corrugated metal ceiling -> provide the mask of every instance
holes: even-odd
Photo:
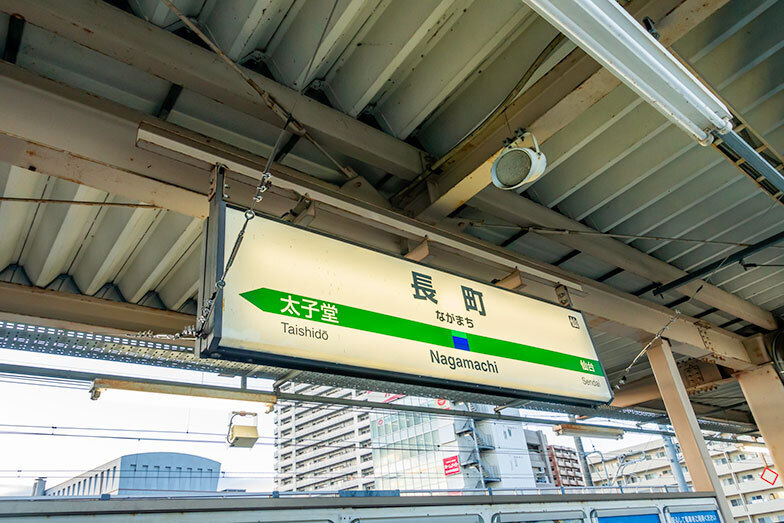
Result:
[[[548,173],[525,192],[524,196],[602,232],[745,243],[754,243],[780,231],[784,210],[713,149],[700,147],[622,85],[541,146],[549,161]],[[675,50],[758,132],[778,151],[784,149],[784,51],[784,37],[776,22],[784,17],[784,3],[773,1],[731,2],[675,44]],[[549,238],[530,233],[509,247],[536,257],[634,293],[650,288],[651,282],[579,254]],[[780,316],[784,308],[784,273],[781,268],[758,268],[745,270],[737,264],[719,269],[711,276],[711,282]],[[664,240],[623,240],[638,249],[687,271],[726,257],[735,248]],[[687,304],[678,304],[684,313],[697,316],[735,331],[754,332],[748,323],[700,303],[698,298]],[[774,246],[747,259],[748,263],[781,263],[784,250]],[[513,235],[509,228],[485,228],[472,232],[499,243]],[[500,222],[492,216],[469,209],[461,215],[490,223]],[[660,303],[677,303],[683,296],[676,292],[665,294]],[[641,296],[656,300],[648,290]]]
[[[286,85],[420,147],[437,158],[470,132],[506,95],[557,32],[517,0],[500,0],[489,4],[476,0],[422,0],[415,2],[376,0],[337,0],[336,4],[298,0],[237,1],[177,0],[176,5],[199,22],[231,58]],[[752,243],[779,231],[784,211],[713,149],[698,146],[624,87],[619,87],[542,145],[549,162],[548,173],[523,195],[601,231]],[[0,279],[193,313],[201,223],[170,211],[0,203]],[[675,44],[676,51],[726,99],[775,149],[784,150],[784,35],[779,26],[784,16],[784,1],[747,0],[729,3]],[[29,24],[25,27],[17,65],[152,115],[158,115],[172,84]],[[166,118],[174,123],[265,156],[279,133],[274,126],[185,89]],[[652,282],[570,249],[549,238],[529,232],[507,247],[635,294],[649,288]],[[772,268],[743,269],[736,264],[715,272],[711,282],[780,316],[784,309],[784,270]],[[1,164],[0,187],[4,196],[117,201],[115,195]],[[727,255],[728,248],[671,241],[627,240],[632,246],[688,271]],[[641,296],[680,307],[683,312],[741,332],[754,332],[753,326],[695,300],[685,304],[677,292],[656,299],[648,291]],[[324,180],[339,181],[340,177],[309,142],[299,140],[282,162]],[[110,1],[185,38],[194,39],[159,0]],[[597,332],[596,340],[602,360],[612,376],[629,363],[639,344]],[[365,164],[341,157],[388,196],[407,183]],[[508,227],[476,227],[467,232],[500,244],[514,235]],[[773,247],[748,259],[756,263],[781,263],[784,251]],[[575,46],[566,41],[530,81],[537,79]],[[461,215],[493,223],[500,222],[470,202]],[[307,63],[328,19],[322,45],[311,68]],[[0,47],[4,43],[8,17],[0,13]]]

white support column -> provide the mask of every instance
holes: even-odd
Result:
[[[771,454],[772,459],[779,474],[784,473],[784,417],[781,410],[784,406],[784,385],[772,363],[768,363],[749,371],[745,371],[737,375],[738,381],[757,425]]]
[[[723,520],[727,523],[735,522],[733,516],[698,423],[668,341],[660,338],[648,351],[648,357],[669,417],[682,451],[695,492],[715,492],[718,504]]]

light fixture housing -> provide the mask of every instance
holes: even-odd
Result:
[[[622,439],[625,430],[607,427],[598,427],[585,425],[569,424],[562,424],[553,427],[553,431],[560,436],[585,437],[593,438],[614,439]]]
[[[713,132],[724,134],[732,130],[731,114],[725,105],[617,2],[612,0],[522,0],[529,6],[666,117],[703,145],[709,145],[713,140]]]
[[[770,455],[770,451],[764,444],[748,442],[745,442],[737,446],[737,450],[747,452],[761,454],[765,454]]]
[[[232,413],[229,422],[229,430],[226,438],[230,447],[248,448],[252,448],[255,444],[259,437],[258,430],[258,414],[252,412],[236,411]],[[253,417],[253,424],[239,424],[234,421],[236,417]]]
[[[531,133],[527,132],[522,134],[513,142],[506,147],[502,151],[495,159],[491,168],[492,183],[497,187],[503,190],[516,190],[531,183],[537,179],[544,173],[547,164],[545,155],[540,151],[538,143]],[[522,143],[526,137],[531,137],[535,148],[523,147]]]

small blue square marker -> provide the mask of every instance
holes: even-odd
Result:
[[[470,351],[469,343],[467,338],[457,335],[453,334],[452,339],[453,337],[454,348],[461,350]]]

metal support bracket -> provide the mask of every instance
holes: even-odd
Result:
[[[558,284],[555,288],[556,296],[560,305],[571,308],[573,307],[571,298],[568,289],[563,285]]]
[[[712,327],[710,323],[700,320],[695,323],[704,346],[712,355],[709,360],[713,359],[717,360],[724,361],[726,358],[719,354],[717,354],[715,346],[711,342],[709,335],[711,328]]]

